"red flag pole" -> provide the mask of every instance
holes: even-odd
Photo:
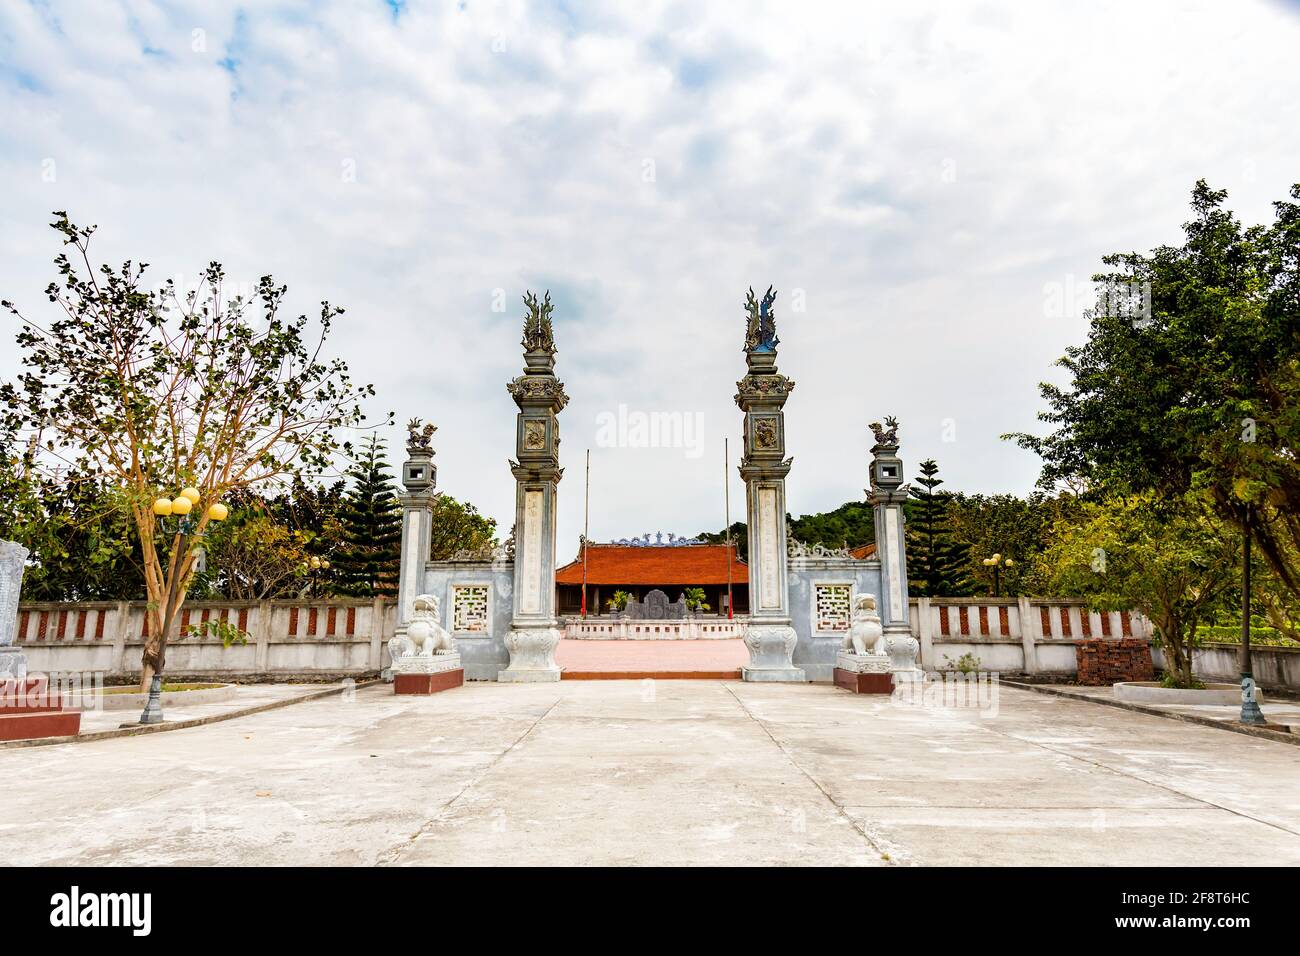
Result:
[[[590,462],[590,449],[586,451],[586,471],[584,505],[584,529],[582,547],[583,574],[582,581],[581,606],[581,617],[585,619],[587,615],[587,562],[589,523]]]
[[[730,532],[729,503],[729,439],[724,437],[724,503],[725,539],[727,551],[727,597],[728,617],[730,621],[734,616],[734,602],[732,590],[732,548]]]

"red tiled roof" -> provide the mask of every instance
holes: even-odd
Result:
[[[861,560],[875,557],[876,553],[876,545],[872,543],[850,549],[849,553],[853,558]]]
[[[718,585],[727,583],[727,546],[723,544],[668,546],[636,546],[595,543],[588,545],[587,566],[587,585]],[[580,554],[578,559],[558,569],[555,577],[558,584],[581,584],[583,580],[582,558]],[[745,584],[748,576],[747,564],[738,557],[733,543],[732,584]]]

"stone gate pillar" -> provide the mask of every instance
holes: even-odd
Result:
[[[748,317],[745,345],[748,374],[737,383],[736,402],[745,414],[742,460],[739,471],[746,484],[747,506],[750,621],[744,633],[751,660],[741,673],[746,681],[805,681],[805,671],[794,666],[791,655],[798,640],[790,619],[787,571],[787,542],[785,480],[793,461],[785,456],[783,407],[795,383],[777,372],[775,319],[772,307],[776,294],[770,286],[760,303],[750,288],[746,306]]]
[[[510,461],[516,484],[515,548],[512,627],[504,640],[510,655],[510,665],[499,673],[498,680],[508,682],[539,682],[560,680],[560,670],[553,655],[561,636],[555,613],[556,524],[556,490],[563,473],[558,460],[559,437],[557,416],[569,400],[554,372],[554,344],[549,291],[541,303],[531,291],[524,298],[529,311],[523,323],[524,373],[506,385],[518,407],[516,445],[517,460]]]
[[[436,494],[436,466],[432,460],[435,454],[430,444],[437,427],[431,424],[424,425],[419,418],[408,421],[407,460],[402,466],[401,479],[406,492],[400,499],[403,515],[400,567],[397,598],[397,633],[404,633],[414,598],[423,590],[426,565],[430,559],[433,504]]]
[[[881,565],[881,594],[878,601],[885,642],[885,650],[890,658],[890,668],[896,682],[921,677],[917,663],[918,641],[911,635],[909,617],[909,600],[905,550],[905,533],[903,507],[909,496],[902,477],[902,463],[898,456],[897,419],[887,416],[884,428],[878,423],[871,424],[875,440],[871,453],[869,500],[873,507],[877,556]]]

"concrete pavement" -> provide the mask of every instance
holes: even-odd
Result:
[[[820,685],[782,685],[711,681],[566,682],[537,685],[474,684],[429,698],[393,697],[388,685],[174,733],[0,752],[8,807],[0,826],[10,864],[735,864],[748,865],[1053,864],[1068,865],[1300,863],[1300,752],[1284,744],[1061,698],[1001,688],[995,717],[967,709],[909,707]]]

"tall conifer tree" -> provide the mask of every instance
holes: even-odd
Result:
[[[360,457],[347,472],[353,484],[345,496],[339,514],[342,533],[342,548],[332,557],[334,587],[339,593],[360,597],[395,594],[399,574],[402,519],[383,445],[376,437],[371,436]]]
[[[937,490],[943,482],[937,475],[938,466],[932,458],[918,464],[920,475],[915,480],[916,487],[909,489],[912,500],[908,509],[908,554],[909,588],[912,595],[930,597],[969,596],[972,587],[968,572],[969,557],[966,548],[952,539],[948,511],[951,493]]]

